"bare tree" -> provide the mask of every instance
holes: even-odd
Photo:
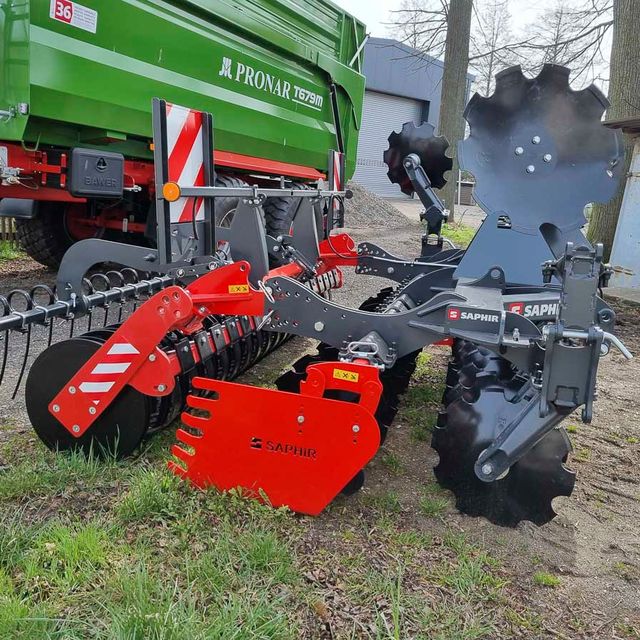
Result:
[[[611,106],[607,113],[608,119],[620,119],[640,116],[640,39],[638,35],[638,25],[640,25],[640,2],[636,0],[614,0],[613,12],[614,20],[610,75],[609,96]],[[593,242],[604,242],[607,258],[614,240],[624,192],[625,186],[624,181],[613,201],[606,205],[595,205],[589,227],[589,239]],[[633,148],[633,140],[627,136],[624,163],[624,177],[629,173]]]
[[[390,24],[393,34],[402,42],[413,48],[436,58],[444,57],[447,31],[447,23],[449,11],[449,0],[402,0],[400,9],[392,12],[393,19]]]
[[[487,96],[491,93],[494,85],[494,77],[497,72],[515,63],[519,56],[512,50],[514,39],[511,27],[511,17],[508,7],[508,0],[486,0],[474,8],[475,19],[472,29],[470,62],[472,71],[476,76],[476,88]]]
[[[513,47],[520,55],[526,68],[530,71],[538,71],[542,64],[551,63],[566,66],[573,70],[573,82],[581,80],[590,84],[607,67],[608,55],[606,48],[607,37],[613,25],[612,6],[613,0],[556,0],[556,4],[545,11],[531,30],[531,36],[529,40]]]
[[[454,161],[449,181],[442,190],[442,196],[451,213],[451,222],[453,217],[459,170],[457,154],[457,143],[464,138],[466,125],[463,116],[468,90],[467,78],[468,74],[471,25],[472,20],[473,0],[450,0],[447,18],[447,26],[445,46],[445,56],[439,124],[439,132],[447,138],[451,144],[451,154]]]

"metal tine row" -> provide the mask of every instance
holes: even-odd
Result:
[[[0,328],[4,343],[0,368],[0,386],[7,372],[12,331],[25,335],[24,354],[12,398],[16,398],[25,374],[31,350],[33,324],[47,328],[47,347],[51,346],[54,336],[54,320],[59,319],[64,323],[69,323],[69,338],[74,337],[78,318],[87,317],[86,332],[92,331],[94,313],[96,309],[103,309],[102,328],[112,324],[120,324],[124,318],[137,309],[140,303],[159,291],[174,284],[174,278],[167,276],[153,276],[149,274],[141,274],[130,267],[120,270],[111,270],[104,273],[94,273],[84,278],[82,296],[66,300],[59,299],[55,287],[39,284],[30,289],[15,289],[6,295],[0,295]],[[116,320],[109,316],[113,304],[118,306]],[[126,309],[127,303],[132,303],[131,309]]]

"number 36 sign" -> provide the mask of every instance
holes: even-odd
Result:
[[[97,30],[98,13],[94,10],[80,4],[71,0],[51,0],[50,9],[50,17],[55,20],[81,29],[95,34]]]

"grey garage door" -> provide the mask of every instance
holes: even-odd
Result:
[[[363,119],[360,133],[357,164],[354,180],[376,194],[386,197],[402,197],[403,195],[398,186],[393,184],[388,180],[387,173],[388,169],[383,160],[384,151],[388,148],[388,137],[392,131],[400,131],[405,122],[413,121],[417,125],[421,124],[424,111],[425,103],[418,100],[395,96],[372,91],[366,91],[365,98]]]

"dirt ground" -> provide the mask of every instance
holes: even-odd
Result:
[[[313,638],[572,638],[607,639],[640,637],[640,358],[627,362],[616,351],[601,362],[594,422],[585,426],[576,414],[567,423],[575,449],[567,465],[578,472],[575,494],[554,503],[559,517],[540,529],[527,522],[514,529],[499,528],[480,518],[469,518],[455,511],[449,493],[433,490],[432,468],[438,463],[427,437],[416,437],[417,422],[433,420],[438,402],[437,393],[424,397],[424,385],[441,386],[447,355],[445,348],[427,349],[426,365],[408,393],[403,409],[380,455],[369,465],[365,490],[352,499],[341,498],[317,519],[297,518],[294,525],[303,531],[295,544],[306,587],[314,595],[311,607],[297,613],[304,637]],[[471,590],[467,595],[447,579],[434,580],[433,571],[449,562],[458,537],[495,558],[485,563],[500,586],[500,602],[489,596],[479,601]],[[17,356],[10,358],[5,384],[0,389],[0,444],[30,435],[22,400],[9,400],[22,363]],[[381,228],[351,230],[356,239],[377,242],[393,253],[410,256],[419,251],[420,228],[409,225],[392,230]],[[407,600],[381,597],[370,603],[371,591],[344,587],[358,562],[363,562],[362,575],[371,570],[396,582]],[[246,381],[260,384],[314,345],[298,339],[247,375]],[[53,278],[27,261],[20,261],[16,266],[0,269],[0,292]],[[618,334],[631,350],[640,355],[640,309],[618,304]],[[347,274],[348,285],[334,299],[354,307],[385,284],[377,279]],[[370,610],[381,611],[391,627],[395,616],[407,616],[414,598],[420,602],[415,609],[424,608],[425,620],[393,627],[400,632],[379,635],[371,620]],[[442,609],[450,606],[452,614],[484,621],[475,634],[466,626],[447,627]],[[399,549],[406,549],[410,539],[421,542],[404,563]],[[46,343],[46,332],[38,331],[30,358]],[[11,468],[12,459],[0,460],[1,468]],[[56,326],[56,334],[62,335],[69,327]],[[10,347],[17,355],[19,336]],[[396,576],[395,567],[403,565],[402,575]],[[40,446],[31,437],[29,447]],[[481,576],[472,584],[483,585]]]

